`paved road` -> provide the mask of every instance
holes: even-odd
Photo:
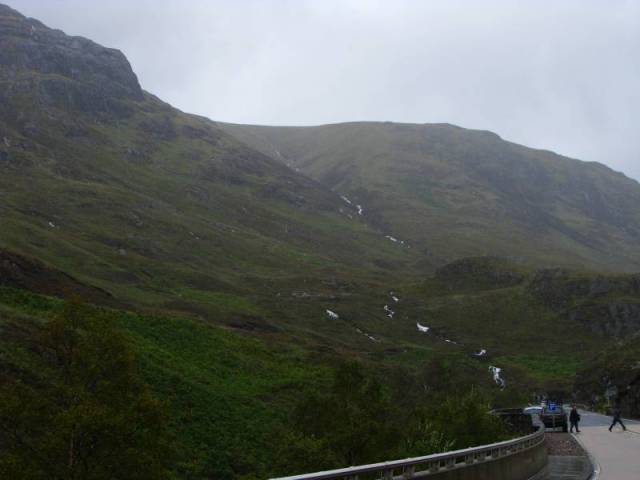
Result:
[[[623,420],[628,429],[625,433],[620,426],[616,425],[612,432],[608,431],[611,421],[611,417],[585,411],[581,411],[580,433],[575,436],[594,458],[600,469],[599,480],[640,480],[640,422]]]

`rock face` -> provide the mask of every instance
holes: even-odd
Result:
[[[48,28],[39,21],[25,17],[8,6],[0,4],[0,96],[8,105],[10,100],[19,100],[21,95],[37,96],[40,103],[45,106],[72,107],[88,113],[109,113],[122,114],[126,110],[118,100],[140,101],[144,97],[136,76],[126,58],[120,51],[103,47],[85,38],[68,36],[61,31]]]
[[[563,269],[544,269],[536,272],[526,287],[542,303],[556,310],[565,311],[568,319],[582,323],[586,328],[596,334],[619,338],[640,331],[640,275],[595,276],[579,275]]]
[[[616,338],[624,338],[629,335],[637,333],[640,329],[640,303],[626,303],[614,302],[601,305],[583,305],[568,313],[569,319],[581,322],[593,333]]]
[[[604,297],[611,294],[636,296],[640,295],[640,275],[627,275],[607,276],[579,275],[566,269],[544,269],[536,272],[533,276],[528,286],[529,291],[545,304],[552,307],[561,308],[566,306],[574,299],[580,297],[587,297],[592,299]]]

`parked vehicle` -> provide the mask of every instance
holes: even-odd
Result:
[[[538,415],[542,413],[543,407],[538,405],[539,406],[530,406],[523,409],[523,413],[530,415]]]
[[[540,420],[545,426],[545,428],[562,428],[563,433],[568,431],[568,415],[562,406],[562,402],[552,402],[548,401],[540,413]]]

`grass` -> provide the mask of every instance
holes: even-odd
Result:
[[[239,313],[244,313],[257,315],[262,313],[257,305],[251,302],[248,298],[236,295],[220,292],[214,292],[185,288],[179,289],[178,296],[186,300],[192,300],[197,302],[215,306],[219,310],[226,313],[232,312]]]
[[[384,271],[379,265],[395,265],[400,269],[413,263],[416,255],[398,249],[364,223],[347,217],[338,195],[250,149],[202,118],[186,115],[147,95],[143,102],[130,102],[131,116],[96,123],[95,118],[49,105],[46,112],[28,106],[29,98],[15,98],[8,111],[28,111],[41,126],[37,138],[25,138],[9,114],[0,121],[13,146],[27,141],[30,148],[9,150],[10,158],[22,158],[20,167],[4,169],[0,181],[3,197],[2,232],[0,246],[40,259],[88,283],[104,288],[124,301],[151,308],[161,308],[168,303],[197,306],[199,310],[216,305],[212,312],[228,315],[260,311],[237,300],[207,299],[211,295],[247,296],[265,293],[247,285],[268,284],[271,291],[288,284],[302,271],[320,278],[327,270],[346,279],[357,278],[369,284]],[[50,121],[50,115],[76,122],[85,129],[79,137],[67,137],[64,122]],[[153,130],[155,125],[167,124],[171,134]],[[186,127],[200,131],[196,138],[187,133]],[[45,158],[41,151],[56,152]]]
[[[81,84],[31,71],[15,73],[24,87],[3,106],[0,128],[10,144],[0,177],[0,247],[38,259],[87,283],[103,288],[137,312],[111,311],[134,345],[143,376],[171,409],[172,427],[181,456],[179,474],[188,478],[267,477],[277,444],[273,437],[301,389],[326,385],[330,369],[318,359],[357,358],[378,371],[419,372],[434,359],[442,359],[450,371],[461,371],[464,385],[480,385],[500,396],[487,371],[489,364],[501,365],[509,386],[502,401],[565,382],[603,341],[571,313],[580,312],[588,327],[605,325],[596,307],[639,302],[630,277],[572,273],[541,281],[545,296],[532,288],[537,274],[523,265],[568,265],[620,271],[640,269],[636,230],[640,230],[638,184],[606,169],[511,144],[491,134],[444,125],[351,124],[310,128],[271,128],[222,125],[178,111],[147,94],[141,102],[123,100],[129,114],[71,110],[65,98],[44,98],[37,89],[38,81],[51,80],[80,91]],[[9,288],[0,288],[0,327],[9,334],[0,341],[2,362],[28,368],[28,353],[20,334],[60,311],[61,301]],[[489,254],[519,258],[518,265],[496,261],[428,279],[436,267],[460,257]],[[304,175],[270,158],[275,145]],[[601,295],[593,296],[591,286],[604,279],[612,285]],[[339,198],[342,193],[365,208],[363,217]],[[416,331],[416,321],[433,328],[429,336]],[[407,241],[410,248],[390,242],[385,234]],[[490,352],[486,359],[471,355],[482,347]],[[339,321],[328,319],[326,309],[338,311]],[[397,311],[393,319],[386,316],[385,303]],[[391,303],[390,290],[401,297],[400,304]]]
[[[122,328],[134,348],[143,377],[151,386],[156,396],[166,401],[171,414],[172,428],[181,461],[176,470],[184,478],[238,478],[244,475],[266,475],[269,471],[275,432],[287,419],[288,412],[299,391],[310,386],[321,386],[329,381],[329,368],[310,360],[307,352],[294,346],[271,346],[260,340],[182,317],[162,315],[143,315],[121,311],[111,311],[112,317]],[[8,288],[0,288],[0,328],[6,333],[9,328],[32,328],[61,310],[62,301]],[[6,338],[0,345],[0,359],[3,365],[11,364],[29,369],[29,357],[23,345]]]
[[[435,263],[471,256],[488,255],[518,257],[534,265],[559,265],[581,268],[585,266],[608,271],[634,271],[640,268],[637,258],[637,235],[628,233],[628,225],[640,226],[640,218],[634,206],[640,196],[639,184],[601,165],[583,162],[506,142],[491,133],[438,124],[426,125],[371,122],[355,122],[313,127],[277,127],[218,124],[236,137],[277,160],[282,160],[277,151],[296,168],[330,188],[364,205],[369,223],[424,250]]]
[[[529,375],[540,383],[549,385],[556,384],[567,386],[573,385],[577,373],[584,364],[584,359],[569,352],[565,352],[554,355],[537,356],[529,355],[519,355],[498,357],[494,360],[508,370],[511,366],[528,371]]]
[[[529,392],[570,388],[577,372],[587,365],[590,355],[603,341],[568,318],[566,309],[547,304],[532,291],[532,272],[517,266],[513,270],[515,281],[496,286],[481,279],[508,272],[508,265],[500,261],[492,274],[491,262],[470,260],[469,266],[419,283],[401,284],[394,290],[401,302],[392,304],[386,283],[381,283],[373,290],[362,290],[358,284],[302,277],[293,281],[281,295],[259,296],[183,287],[174,292],[177,296],[209,307],[209,314],[200,319],[165,314],[112,311],[113,318],[121,325],[134,346],[142,373],[158,397],[166,401],[171,412],[172,428],[180,454],[177,475],[187,478],[251,478],[271,475],[270,460],[276,454],[279,425],[285,424],[300,392],[308,388],[321,389],[331,380],[328,359],[358,358],[382,377],[394,377],[402,389],[404,376],[418,376],[435,359],[439,359],[463,387],[473,385],[492,394],[496,405],[505,406],[527,401]],[[61,301],[6,287],[0,289],[0,317],[4,333],[39,323],[60,311]],[[279,327],[272,333],[245,333],[214,325],[244,313]],[[29,368],[25,346],[8,334],[0,344],[1,361]],[[631,285],[632,277],[616,276],[613,291],[598,297],[601,301],[630,300],[625,284]],[[572,292],[576,283],[595,280],[586,273],[564,276],[553,288],[559,292]],[[501,393],[491,381],[488,365],[500,365],[509,388]],[[568,308],[591,303],[590,296],[566,296]],[[427,336],[416,331],[416,319],[432,327],[434,334]],[[340,320],[330,320],[323,311],[330,306],[341,314]],[[390,320],[381,308],[388,302],[397,314]],[[381,341],[374,344],[356,329],[373,334]],[[490,352],[485,359],[471,355],[482,347]],[[309,297],[290,296],[290,291],[305,291]],[[458,344],[447,344],[443,338],[453,338]]]

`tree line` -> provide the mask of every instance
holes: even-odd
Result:
[[[76,301],[66,302],[61,312],[29,334],[24,368],[2,368],[0,380],[0,478],[79,480],[180,478],[175,468],[178,461],[168,404],[154,395],[138,371],[132,346],[109,314]],[[312,385],[297,392],[288,416],[281,426],[274,429],[265,448],[271,449],[270,465],[256,465],[254,471],[237,473],[236,477],[246,479],[300,473],[440,452],[506,439],[510,434],[500,420],[488,413],[492,398],[466,378],[462,378],[454,366],[442,360],[432,360],[417,376],[401,369],[378,372],[360,361],[340,361],[332,367],[332,378],[327,385]]]

